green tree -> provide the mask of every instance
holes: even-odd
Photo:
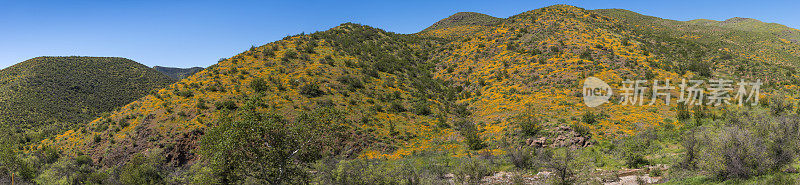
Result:
[[[255,112],[246,107],[244,111],[235,117],[227,116],[219,120],[216,126],[211,128],[201,139],[200,154],[221,177],[223,183],[237,183],[250,182],[270,184],[306,183],[310,177],[305,168],[311,163],[322,157],[323,147],[329,147],[331,141],[336,141],[337,134],[327,129],[335,128],[342,123],[344,119],[332,109],[322,109],[308,113],[304,113],[294,122],[286,120],[281,116],[274,114]]]
[[[478,134],[478,131],[476,125],[472,122],[468,120],[462,118],[461,120],[457,121],[455,125],[456,125],[459,132],[465,139],[466,143],[471,150],[479,150],[484,148],[487,147],[487,146]]]

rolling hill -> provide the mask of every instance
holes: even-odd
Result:
[[[24,134],[20,139],[26,141],[42,139],[78,126],[116,108],[129,103],[145,95],[153,90],[162,88],[174,81],[156,71],[143,65],[124,58],[106,57],[37,57],[0,70],[0,126],[13,133]]]
[[[305,121],[305,116],[320,110],[341,113],[342,120],[328,122],[336,123],[335,142],[329,145],[332,155],[348,159],[398,160],[433,154],[460,157],[476,155],[504,156],[520,145],[531,145],[532,140],[541,138],[543,145],[553,147],[587,147],[634,136],[643,131],[657,129],[676,132],[691,125],[678,117],[681,107],[657,102],[655,106],[627,106],[614,102],[590,109],[582,104],[581,89],[582,80],[590,76],[602,79],[618,90],[623,79],[728,79],[761,80],[766,84],[761,90],[765,96],[797,101],[799,80],[796,71],[800,61],[799,45],[788,36],[769,31],[744,29],[740,27],[694,21],[684,22],[651,17],[625,10],[587,10],[573,6],[557,5],[525,12],[503,19],[476,13],[457,13],[416,34],[397,34],[363,25],[348,23],[317,33],[296,35],[245,51],[122,107],[81,127],[67,131],[30,148],[56,147],[73,156],[86,154],[103,167],[122,165],[138,154],[156,151],[173,167],[180,168],[204,161],[197,151],[204,133],[246,112],[272,113],[286,119],[289,125]],[[744,20],[749,24],[771,26],[770,24]]]

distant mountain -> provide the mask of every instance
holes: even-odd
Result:
[[[471,12],[459,12],[437,22],[423,30],[418,34],[423,35],[433,35],[439,37],[455,37],[473,34],[483,28],[489,28],[502,23],[503,19],[479,13]]]
[[[479,13],[473,12],[459,12],[437,22],[422,31],[427,31],[431,30],[448,28],[462,26],[492,26],[501,23],[503,19],[494,17],[487,15]]]
[[[52,135],[73,127],[77,124],[82,124],[104,113],[129,103],[157,89],[165,87],[175,81],[168,77],[148,67],[128,59],[113,57],[37,57],[0,70],[0,127],[5,128],[17,133],[24,133],[29,140]]]
[[[152,68],[176,80],[179,80],[187,77],[204,69],[204,68],[201,67],[183,68],[165,67],[159,66],[155,66]]]
[[[770,34],[780,37],[778,38],[786,39],[786,41],[796,43],[800,43],[800,30],[775,23],[766,23],[755,19],[749,18],[734,17],[723,21],[717,21],[705,19],[700,19],[689,21],[687,23],[699,25],[710,26],[714,26],[744,31]]]

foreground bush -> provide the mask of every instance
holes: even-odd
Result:
[[[707,125],[699,128],[684,139],[683,144],[687,151],[686,157],[683,166],[688,167],[696,166],[702,170],[707,171],[722,179],[745,178],[779,171],[796,160],[798,153],[798,142],[800,142],[800,119],[796,116],[787,116],[773,117],[768,114],[762,114],[747,112],[733,112],[727,114],[727,118],[712,125]]]

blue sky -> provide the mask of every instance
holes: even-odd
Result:
[[[622,8],[648,15],[677,20],[705,19],[724,20],[733,17],[746,17],[783,24],[795,28],[800,28],[800,3],[789,1],[670,1],[656,2],[636,0],[601,1],[467,1],[292,1],[202,1],[176,0],[172,1],[120,0],[91,1],[85,0],[71,1],[0,0],[0,69],[37,56],[112,56],[128,58],[149,66],[159,65],[180,67],[207,66],[214,64],[219,58],[232,56],[247,49],[252,45],[261,45],[280,39],[284,36],[325,30],[345,22],[355,22],[399,33],[414,33],[454,13],[466,11],[477,12],[504,18],[526,11],[556,4],[567,4],[589,9]]]

